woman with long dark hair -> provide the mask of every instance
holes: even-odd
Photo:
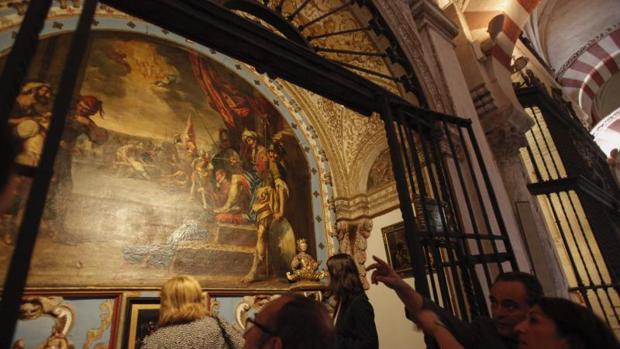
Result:
[[[334,315],[334,321],[337,332],[337,349],[378,349],[378,338],[374,320],[374,312],[362,285],[356,263],[349,254],[335,254],[327,260],[327,266],[330,279],[328,292],[328,296],[334,297],[337,303]]]
[[[619,343],[614,334],[607,324],[590,310],[569,300],[558,298],[545,297],[535,303],[529,312],[526,320],[517,325],[516,329],[519,335],[519,349],[620,349]]]

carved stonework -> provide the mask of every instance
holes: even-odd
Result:
[[[405,1],[387,0],[376,0],[374,3],[398,40],[401,48],[408,60],[412,63],[428,101],[430,109],[439,111],[450,114],[454,114],[454,108],[451,101],[450,94],[444,81],[439,81],[432,73],[429,65],[425,59],[424,53],[422,48],[423,44],[417,31],[414,19]]]
[[[311,43],[314,46],[365,52],[374,52],[378,51],[373,39],[367,31],[358,31],[343,35],[338,35],[314,39]],[[291,13],[304,4],[303,10],[296,15],[292,22],[297,28],[341,6],[345,1],[336,0],[310,0],[306,5],[304,0],[288,0],[283,3],[283,13]],[[333,13],[321,21],[319,25],[308,26],[303,32],[306,37],[354,29],[364,27],[349,8]],[[390,76],[391,72],[382,57],[356,55],[328,52],[321,52],[322,56],[332,60],[361,67],[370,71]],[[398,88],[394,82],[355,70],[355,73],[397,94]],[[274,6],[278,2],[273,1],[270,6]]]
[[[73,348],[73,344],[69,341],[68,334],[74,324],[75,318],[75,313],[72,307],[65,303],[63,297],[53,296],[46,297],[42,296],[24,296],[20,306],[18,316],[20,320],[34,320],[44,316],[51,317],[53,320],[51,334],[40,347],[45,348]],[[21,345],[26,345],[30,346],[34,343],[25,343],[23,338],[17,338],[14,347]]]
[[[484,83],[475,87],[471,90],[471,94],[474,105],[476,107],[476,111],[480,117],[484,117],[485,115],[493,112],[498,109],[492,94]]]
[[[390,155],[389,149],[385,149],[377,158],[373,164],[371,168],[368,176],[367,185],[367,192],[373,191],[389,183],[394,181],[394,177]]]
[[[235,325],[244,331],[247,319],[257,313],[268,303],[282,296],[276,293],[275,295],[260,295],[244,296],[240,302],[235,306],[234,313],[236,322]],[[319,302],[323,301],[322,292],[317,290],[303,290],[299,291],[295,291],[295,294],[299,294],[305,297],[313,299]]]
[[[342,221],[337,224],[337,237],[339,241],[339,253],[349,253],[354,259],[356,261],[361,280],[365,289],[369,289],[369,284],[366,275],[365,264],[367,259],[366,252],[368,239],[372,230],[373,224],[372,220],[367,217],[356,222]]]
[[[458,9],[462,12],[464,12],[468,4],[469,4],[469,0],[454,0],[452,1],[457,8]]]
[[[244,330],[247,319],[255,313],[259,312],[264,305],[277,298],[281,295],[255,295],[253,296],[244,296],[240,302],[236,306],[234,311],[235,315],[236,325],[240,328]]]
[[[340,105],[315,94],[307,93],[297,93],[308,102],[307,112],[316,111],[313,115],[315,119],[319,134],[325,135],[329,140],[331,156],[335,155],[336,161],[331,161],[332,166],[344,166],[338,173],[343,177],[337,179],[336,183],[343,184],[337,187],[344,197],[360,191],[355,190],[355,181],[350,179],[355,176],[358,170],[355,166],[366,159],[361,159],[365,155],[362,151],[365,145],[375,141],[378,135],[383,135],[384,129],[383,122],[377,117],[368,117],[362,116]]]
[[[527,145],[525,134],[533,125],[533,120],[523,111],[512,108],[507,108],[503,110],[497,110],[486,115],[481,120],[487,139],[498,163],[517,161],[519,149]]]

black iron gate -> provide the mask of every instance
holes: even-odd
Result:
[[[383,113],[404,222],[407,239],[412,256],[416,289],[462,318],[469,319],[488,312],[483,288],[490,286],[498,273],[518,269],[498,203],[475,136],[471,121],[442,114],[408,107],[404,108],[385,101]]]
[[[541,84],[517,90],[518,97],[527,112],[535,122],[534,127],[527,134],[528,146],[522,150],[522,157],[530,175],[529,190],[538,200],[556,242],[556,248],[562,261],[569,284],[569,291],[581,302],[603,317],[612,328],[617,328],[620,322],[617,308],[620,304],[618,293],[620,273],[620,192],[612,176],[604,155],[591,136],[578,120],[569,106],[559,98],[551,97]]]
[[[365,115],[379,112],[384,120],[415,277],[415,287],[421,292],[465,319],[487,313],[484,290],[498,273],[517,268],[507,231],[471,121],[418,108],[360,76],[223,8],[212,2],[201,0],[104,0],[103,3],[171,31],[251,65],[273,77],[285,79]],[[4,289],[0,311],[0,348],[10,348],[21,295],[23,290],[58,147],[79,68],[81,64],[96,6],[97,0],[86,0],[72,44],[55,103],[51,123],[44,145],[42,159],[38,167],[30,170],[33,182]],[[5,123],[33,55],[51,0],[30,2],[27,12],[0,80],[0,119]]]

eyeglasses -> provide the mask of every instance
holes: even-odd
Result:
[[[246,320],[245,333],[247,333],[252,329],[250,328],[256,327],[266,334],[273,337],[278,337],[278,336],[277,332],[270,329],[264,325],[258,322],[253,318],[247,318]]]

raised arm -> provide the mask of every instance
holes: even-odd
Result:
[[[422,308],[423,304],[423,297],[408,284],[383,260],[373,255],[375,262],[366,268],[367,272],[372,270],[371,278],[372,284],[377,284],[380,282],[395,291],[398,296],[404,304],[408,312],[415,318]]]
[[[462,348],[461,343],[465,343],[468,347],[473,341],[475,334],[470,325],[454,316],[449,312],[429,300],[425,299],[421,294],[417,292],[394,271],[391,266],[381,259],[373,255],[375,262],[366,268],[372,270],[371,279],[374,284],[381,283],[394,290],[405,306],[410,319],[418,324],[427,334],[432,336],[440,344],[442,349],[451,349]]]
[[[439,318],[437,314],[433,311],[424,309],[420,311],[417,315],[415,323],[425,334],[434,338],[440,349],[464,349],[464,346],[459,342],[457,340],[453,334]]]

